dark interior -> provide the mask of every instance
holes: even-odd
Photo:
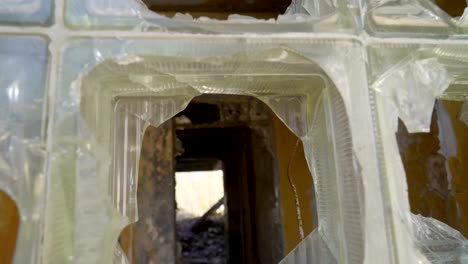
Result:
[[[184,111],[157,127],[147,127],[143,140],[140,158],[138,189],[137,197],[139,221],[129,226],[122,232],[119,242],[131,263],[144,263],[213,264],[227,263],[236,264],[278,263],[285,255],[280,194],[279,174],[275,132],[273,124],[274,113],[263,103],[257,99],[245,96],[204,95],[195,98]],[[178,210],[176,196],[177,181],[176,172],[196,172],[211,170],[223,170],[224,196],[210,209],[201,216],[188,214],[188,217],[177,219]],[[213,214],[216,208],[221,205],[225,207],[222,215]],[[201,190],[188,187],[187,192],[203,192],[203,186]]]
[[[237,97],[234,101],[229,101],[229,96],[218,98],[208,96],[194,100],[178,117],[184,116],[190,120],[190,124],[176,124],[176,136],[182,149],[176,159],[176,171],[186,171],[219,168],[221,163],[224,172],[225,210],[224,228],[226,239],[226,254],[218,254],[227,258],[221,261],[218,255],[213,262],[209,262],[209,256],[200,256],[201,250],[190,255],[181,256],[181,263],[244,263],[248,264],[265,263],[278,263],[282,257],[282,244],[279,214],[279,209],[275,204],[275,181],[274,176],[277,165],[268,145],[274,143],[265,141],[259,133],[258,129],[268,130],[268,119],[263,120],[265,128],[252,127],[251,114],[265,116],[272,115],[267,107],[261,109],[267,113],[252,113],[248,111],[250,98],[245,97],[241,98]],[[213,229],[220,225],[215,220],[207,218],[205,228],[199,221],[196,225],[200,233],[209,228]],[[271,219],[272,213],[277,215]]]
[[[158,13],[172,16],[176,13],[188,13],[197,18],[203,16],[219,19],[226,19],[231,14],[238,14],[251,16],[264,19],[275,18],[279,15],[284,13],[289,5],[291,4],[291,0],[201,0],[197,1],[189,0],[144,0],[143,2],[152,10]]]

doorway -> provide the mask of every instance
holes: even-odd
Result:
[[[224,193],[223,202],[225,212],[223,216],[223,229],[226,242],[224,246],[226,252],[220,254],[225,257],[220,263],[277,263],[282,257],[282,237],[279,201],[277,193],[278,171],[275,161],[273,129],[271,120],[273,114],[266,105],[255,99],[244,96],[214,96],[206,95],[194,99],[188,107],[174,118],[175,132],[179,149],[176,149],[176,171],[182,171],[206,169],[223,170]],[[216,217],[206,216],[202,219],[196,219],[196,225],[191,229],[216,230]],[[195,261],[182,258],[187,263],[199,263],[204,261]],[[275,254],[271,254],[272,247],[276,249]]]

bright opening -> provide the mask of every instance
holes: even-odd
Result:
[[[153,260],[163,263],[197,264],[240,263],[250,264],[259,263],[277,263],[296,247],[317,225],[316,210],[313,182],[301,141],[268,107],[255,98],[238,96],[204,95],[194,99],[183,112],[158,127],[148,127],[145,133],[140,160],[138,190],[138,205],[139,221],[125,228],[120,237],[120,244],[130,263],[148,263]]]
[[[177,236],[181,251],[180,258],[181,263],[227,263],[224,209],[224,177],[222,169],[213,171],[175,172],[176,184],[176,202],[177,206],[176,217]]]
[[[224,198],[223,175],[223,170],[217,170],[215,171],[204,171],[182,172],[176,172],[176,191],[177,213],[177,221],[190,218],[202,217],[207,211]],[[216,214],[220,215],[224,215],[224,204],[222,204],[216,209]]]

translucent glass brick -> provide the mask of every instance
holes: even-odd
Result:
[[[357,25],[352,16],[358,6],[349,4],[347,0],[309,0],[293,1],[284,15],[280,15],[277,19],[255,19],[251,17],[239,16],[234,15],[226,20],[220,20],[205,18],[194,19],[189,15],[180,13],[171,18],[151,11],[139,0],[119,0],[115,1],[99,0],[67,0],[66,11],[66,23],[73,28],[79,28],[100,29],[112,27],[117,27],[129,30],[171,31],[197,33],[242,33],[249,32],[253,33],[306,32],[314,31],[321,32],[356,32]]]
[[[16,36],[0,35],[0,172],[0,188],[5,191],[17,204],[21,217],[15,259],[16,263],[30,263],[39,260],[41,244],[41,240],[45,195],[45,177],[44,164],[46,155],[45,138],[46,121],[44,117],[46,108],[45,104],[48,57],[47,48],[48,44],[46,40],[37,36]]]
[[[3,0],[0,3],[0,23],[14,24],[17,25],[30,25],[35,24],[44,26],[50,24],[52,19],[53,0]]]
[[[262,20],[233,15],[225,21],[178,14],[171,18],[149,11],[142,2],[135,0],[19,0],[0,0],[0,189],[13,198],[19,208],[21,219],[14,263],[126,263],[127,259],[118,245],[118,236],[122,228],[138,220],[137,198],[138,164],[143,134],[147,126],[157,126],[184,109],[193,97],[206,93],[231,94],[254,96],[266,103],[303,142],[317,197],[318,228],[300,243],[282,263],[444,263],[445,259],[457,263],[466,263],[467,247],[466,239],[450,227],[434,219],[416,216],[411,213],[404,169],[395,136],[400,118],[412,132],[428,131],[436,99],[464,101],[459,119],[466,120],[468,56],[467,15],[453,19],[429,0],[388,1],[326,0],[297,0],[276,20]]]

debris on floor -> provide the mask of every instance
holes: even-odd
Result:
[[[180,245],[180,264],[223,264],[227,263],[227,256],[224,216],[211,216],[198,225],[196,231],[192,230],[193,225],[198,222],[199,218],[184,219],[177,222],[177,234]]]

